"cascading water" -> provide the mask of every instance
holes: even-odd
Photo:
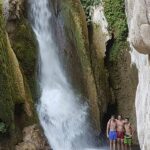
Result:
[[[41,93],[40,102],[37,108],[41,124],[42,124],[44,131],[49,143],[54,150],[72,150],[77,149],[77,150],[86,148],[90,142],[88,134],[87,111],[87,105],[80,103],[79,97],[74,94],[72,88],[68,82],[59,60],[57,47],[52,38],[51,18],[51,14],[48,0],[30,0],[31,9],[30,14],[32,22],[33,29],[36,35],[39,44],[40,70],[39,79],[40,77],[40,83]]]
[[[138,75],[139,81],[136,93],[136,102],[135,100],[136,106],[137,124],[138,135],[139,141],[141,148],[141,150],[149,150],[150,148],[150,67],[149,56],[147,55],[142,54],[138,53],[131,45],[132,50],[131,55],[132,63],[135,63],[137,67],[138,71]]]

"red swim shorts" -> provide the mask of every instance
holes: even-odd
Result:
[[[121,132],[117,131],[117,139],[124,139],[124,132]]]

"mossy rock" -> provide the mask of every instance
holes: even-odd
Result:
[[[17,23],[17,27],[16,31],[14,35],[11,39],[11,44],[10,39],[7,35],[6,30],[6,22],[4,19],[2,12],[2,2],[0,2],[0,73],[0,121],[6,125],[7,133],[7,142],[14,144],[19,139],[21,139],[21,132],[22,128],[33,123],[37,122],[37,115],[36,115],[33,101],[33,97],[35,97],[36,93],[36,77],[35,79],[36,61],[37,55],[35,38],[30,26],[24,18],[18,22],[14,22]],[[23,106],[21,108],[16,106]],[[19,109],[22,112],[18,112]],[[13,52],[15,48],[15,53]],[[3,139],[3,137],[1,141],[5,139]]]
[[[105,13],[109,26],[109,32],[114,36],[111,38],[114,38],[114,42],[112,46],[109,51],[109,60],[111,61],[115,61],[119,55],[118,54],[122,51],[123,51],[128,47],[127,42],[128,31],[126,15],[125,14],[125,4],[124,0],[104,0],[104,9]]]
[[[86,18],[84,11],[81,4],[80,0],[65,0],[61,2],[60,3],[60,16],[59,16],[62,22],[65,36],[67,40],[67,42],[71,43],[71,53],[74,54],[77,59],[76,63],[73,64],[78,65],[81,69],[80,75],[82,76],[82,86],[84,90],[82,94],[86,97],[82,99],[87,101],[89,103],[92,120],[93,125],[95,129],[95,130],[99,130],[100,127],[99,122],[99,112],[98,105],[97,92],[94,78],[92,70],[90,55],[89,47],[88,32]]]
[[[103,113],[106,112],[108,100],[109,100],[109,92],[108,77],[108,73],[104,65],[105,49],[106,49],[105,42],[105,36],[102,31],[102,27],[99,25],[101,24],[93,23],[89,26],[89,31],[90,37],[89,35],[90,49],[90,55],[91,59],[92,67],[93,72],[96,85],[98,96],[98,102],[101,113],[101,119]]]
[[[37,62],[38,54],[36,45],[37,45],[35,36],[32,30],[30,25],[26,19],[22,16],[22,18],[21,20],[17,20],[16,23],[15,31],[13,33],[10,37],[11,41],[11,44],[14,51],[22,69],[21,71],[25,76],[29,85],[32,94],[32,98],[35,100],[37,97],[36,88],[36,76]]]
[[[12,94],[12,83],[13,79],[12,79],[10,67],[9,62],[8,49],[7,45],[7,41],[5,29],[5,21],[2,15],[2,5],[0,5],[0,73],[1,71],[0,76],[0,120],[5,123],[8,125],[6,126],[11,126],[12,122],[13,122],[13,118],[14,106]]]

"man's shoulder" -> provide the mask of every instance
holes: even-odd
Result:
[[[116,123],[121,123],[123,122],[117,119],[115,119]]]
[[[109,119],[108,122],[109,124],[111,121],[111,119]]]
[[[117,119],[114,120],[117,122],[119,122],[119,120]]]

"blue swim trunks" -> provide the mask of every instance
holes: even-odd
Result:
[[[115,131],[110,131],[109,134],[109,140],[116,140],[117,138],[117,132]]]

